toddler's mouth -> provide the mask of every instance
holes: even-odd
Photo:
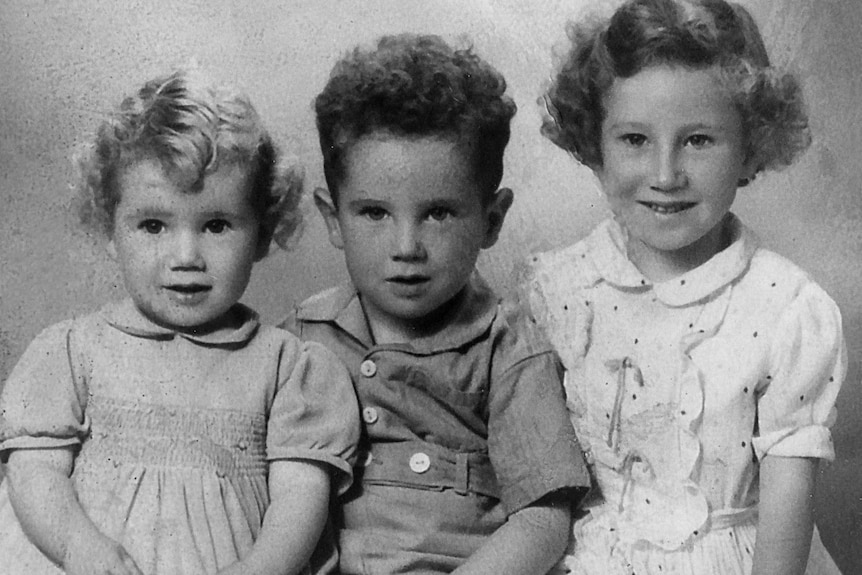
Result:
[[[644,202],[640,202],[640,204],[659,214],[668,215],[678,213],[691,208],[697,205],[693,202],[680,202],[666,203]]]

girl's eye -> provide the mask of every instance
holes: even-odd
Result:
[[[639,147],[643,146],[646,142],[646,136],[642,134],[636,133],[626,133],[628,134],[623,134],[620,138],[623,142],[633,147]]]
[[[687,143],[696,148],[701,148],[711,144],[713,140],[710,136],[703,134],[695,134],[688,137]]]
[[[222,234],[225,230],[230,228],[230,224],[226,220],[220,219],[215,220],[210,220],[205,224],[204,229],[209,232],[215,234]]]
[[[164,229],[164,225],[161,221],[153,219],[143,220],[139,225],[139,228],[143,230],[149,234],[158,234]]]
[[[364,207],[359,214],[371,220],[376,221],[382,220],[387,214],[386,210],[382,208],[378,207]]]
[[[453,212],[449,208],[443,207],[436,207],[431,209],[428,213],[428,217],[436,221],[443,221],[452,216]]]

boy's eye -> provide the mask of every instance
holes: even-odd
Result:
[[[153,219],[148,219],[143,221],[139,224],[139,228],[150,234],[158,234],[164,229],[164,225],[161,221]]]
[[[713,141],[711,137],[707,135],[703,134],[695,134],[688,137],[687,143],[696,148],[700,148],[709,145]]]
[[[427,216],[436,221],[442,221],[452,216],[453,214],[452,210],[448,208],[444,207],[437,207],[430,209]]]
[[[387,214],[386,210],[382,208],[378,207],[365,207],[360,210],[360,215],[365,217],[374,221],[378,221],[383,219]]]
[[[633,147],[638,147],[643,146],[646,142],[646,136],[642,134],[636,133],[629,133],[621,135],[620,138],[623,142]]]
[[[230,224],[225,220],[221,219],[217,219],[206,222],[204,229],[209,232],[215,234],[222,234],[225,230],[230,228]]]

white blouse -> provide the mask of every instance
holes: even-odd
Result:
[[[712,531],[756,522],[759,462],[766,454],[831,459],[835,457],[829,426],[835,421],[835,400],[846,371],[846,357],[839,310],[830,297],[799,268],[781,256],[760,247],[754,234],[733,216],[731,223],[733,244],[699,267],[667,282],[652,283],[626,258],[624,230],[612,219],[603,223],[586,239],[570,247],[536,256],[528,286],[530,303],[538,320],[543,323],[567,370],[566,391],[572,421],[591,464],[600,494],[584,521],[604,530],[607,550],[631,566],[634,550],[690,551]]]

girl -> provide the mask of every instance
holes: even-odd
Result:
[[[790,574],[838,572],[816,533],[806,571],[813,530],[811,501],[818,459],[834,458],[829,428],[834,420],[834,403],[846,369],[839,311],[823,290],[795,265],[760,246],[755,236],[730,210],[737,191],[762,171],[790,164],[810,141],[800,88],[794,78],[771,67],[757,26],[743,7],[721,1],[629,0],[607,20],[569,26],[572,46],[546,97],[549,114],[542,132],[596,173],[614,215],[577,245],[536,256],[527,288],[533,311],[545,326],[567,369],[566,389],[572,420],[587,452],[599,494],[574,526],[574,539],[564,563],[574,573]]]
[[[70,575],[114,574],[297,573],[306,568],[326,519],[330,486],[337,493],[349,486],[354,448],[358,437],[358,409],[349,377],[336,358],[316,344],[303,344],[286,332],[259,324],[256,313],[237,302],[247,286],[253,263],[265,255],[272,239],[282,244],[299,226],[300,179],[296,173],[278,169],[276,150],[246,97],[208,86],[189,73],[178,73],[146,83],[136,96],[126,99],[114,117],[102,125],[88,154],[82,159],[85,220],[99,224],[109,237],[108,251],[119,265],[130,299],[48,328],[30,345],[6,383],[0,401],[0,453],[8,463],[8,480],[0,492],[0,549],[4,574],[60,573],[55,564]],[[316,556],[315,565],[327,570],[335,558],[329,546]]]

